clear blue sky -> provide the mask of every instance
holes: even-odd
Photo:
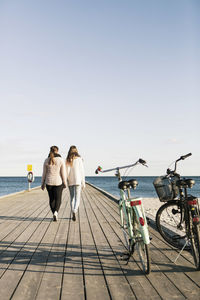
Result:
[[[56,1],[48,0],[0,0],[0,97],[1,101],[0,118],[0,176],[27,176],[26,164],[33,164],[35,175],[41,175],[43,162],[49,151],[51,145],[59,145],[61,156],[66,157],[69,146],[75,143],[85,161],[86,175],[94,175],[95,167],[100,164],[105,168],[132,163],[140,157],[146,159],[149,165],[149,169],[137,167],[135,175],[161,175],[173,160],[191,151],[193,155],[178,168],[184,175],[200,175],[200,86],[199,82],[200,74],[200,1],[196,0],[140,0],[119,1],[115,0]]]

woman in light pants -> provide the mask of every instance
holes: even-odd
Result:
[[[80,202],[81,192],[81,185],[71,185],[73,186],[69,186],[70,195],[71,201],[71,208],[73,213],[75,214],[77,213]]]
[[[80,202],[81,194],[81,188],[85,188],[85,178],[83,165],[83,161],[79,154],[78,153],[76,146],[71,146],[68,152],[67,158],[66,161],[66,166],[67,180],[70,193],[71,202],[72,218],[73,221],[76,221],[76,214],[78,210]]]

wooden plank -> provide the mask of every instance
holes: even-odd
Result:
[[[95,212],[98,220],[103,225],[103,229],[106,235],[113,250],[113,255],[115,255],[123,271],[124,275],[129,283],[132,287],[137,298],[138,299],[142,298],[143,299],[160,299],[159,295],[153,286],[149,281],[147,275],[146,277],[136,263],[127,265],[121,258],[121,254],[125,251],[125,247],[121,242],[118,237],[113,230],[113,222],[111,228],[110,221],[110,217],[107,212],[101,205],[101,203],[93,198],[90,201],[90,205]],[[117,230],[119,230],[118,222],[117,225]]]
[[[133,291],[128,283],[118,262],[113,254],[113,251],[106,239],[105,235],[102,229],[104,226],[104,223],[100,228],[99,223],[94,214],[90,206],[88,201],[84,201],[86,211],[89,218],[89,223],[92,224],[92,230],[98,253],[104,273],[110,294],[112,299],[136,299]],[[90,197],[88,193],[86,197]]]
[[[36,245],[36,241],[32,242],[33,246],[32,247],[30,242],[28,243],[28,247],[31,247],[33,252],[32,256],[29,257],[29,261],[27,261],[27,265],[25,270],[24,268],[24,274],[21,274],[21,276],[20,280],[19,280],[15,290],[13,291],[13,295],[12,299],[20,299],[18,300],[25,299],[30,299],[30,300],[34,299],[35,295],[36,295],[37,289],[41,280],[44,268],[45,259],[45,255],[43,254],[41,248],[42,248],[41,244],[38,248],[38,245],[42,239],[48,230],[50,223],[44,222],[43,221],[43,226],[40,230],[39,234],[37,233],[38,242]],[[26,251],[30,252],[30,249]]]
[[[183,252],[177,263],[178,265],[182,266],[184,265],[190,269],[190,266],[193,270],[193,271],[186,272],[187,268],[185,268],[185,274],[190,277],[194,282],[200,286],[200,277],[198,273],[199,272],[194,272],[194,269],[193,259],[191,255],[188,251],[183,251]],[[107,210],[112,211],[112,215],[116,220],[116,215],[118,210],[118,206],[115,201],[112,201],[99,192],[100,191],[95,192],[94,189],[90,188],[91,195],[93,194],[97,194],[98,198],[101,203]],[[151,227],[150,229],[152,235],[153,234],[154,237],[155,235],[160,238],[160,240],[164,241],[165,245],[164,249],[169,248],[167,249],[171,249],[170,254],[171,252],[171,260],[174,261],[178,254],[178,250],[175,249],[162,239],[162,237],[155,230],[151,231]],[[163,203],[159,204],[162,205],[162,204]]]
[[[173,287],[169,290],[174,292],[172,292],[171,296],[170,294],[171,297],[175,296],[176,298],[177,290],[175,294],[175,292]],[[182,295],[181,295],[184,291],[187,297],[187,289],[181,291],[181,293],[180,295],[178,291],[178,295],[181,299]],[[166,287],[166,282],[168,281],[168,283],[169,285],[171,280],[172,282],[172,278],[166,278],[170,280],[168,280],[166,280],[163,276],[163,279],[165,279],[165,284],[164,284]],[[100,206],[101,206],[101,203],[98,201],[96,199],[96,203],[97,202],[99,203],[97,204],[96,205],[97,210],[99,205]],[[95,201],[94,197],[91,202],[94,206]],[[157,288],[159,291],[160,289],[162,285],[163,284],[159,284],[159,288],[158,286]],[[198,294],[198,292],[196,288],[196,293],[194,290],[194,294]],[[108,217],[108,215],[104,218],[109,219],[110,215]],[[103,212],[102,207],[100,207],[100,208],[100,211]],[[156,282],[154,282],[154,286],[156,287]],[[195,285],[192,285],[194,289],[195,289]],[[185,283],[189,282],[187,279]],[[151,275],[150,275],[149,278],[153,276]],[[104,226],[104,231],[105,229],[105,224]],[[97,199],[99,200],[99,196],[98,198],[96,198]],[[99,219],[100,219],[99,215],[98,218]],[[175,276],[178,277],[178,276],[179,275]],[[179,287],[176,288],[179,289]],[[163,263],[162,261],[161,264]],[[163,290],[162,293],[163,295]],[[168,277],[170,277],[169,275]],[[113,238],[113,235],[112,236]],[[186,280],[186,277],[185,278]],[[163,289],[164,291],[164,288]],[[161,291],[160,292],[161,294]]]
[[[181,291],[187,298],[188,294],[187,283],[194,291],[194,295],[198,295],[199,291],[199,287],[196,286],[197,284],[198,279],[200,279],[200,276],[197,274],[200,272],[194,272],[194,269],[193,269],[190,275],[193,276],[193,280],[195,276],[195,283],[194,285],[193,281],[188,280],[188,278],[184,275],[182,275],[182,279],[185,278],[185,281],[186,287],[184,287],[183,283],[182,286],[178,284],[177,285],[178,290],[180,288]],[[175,274],[171,275],[172,272],[172,270],[168,276],[171,281],[174,282],[175,278],[179,278],[181,277],[179,277],[181,270],[183,271],[184,266],[182,269],[179,269],[178,273],[174,275]],[[168,268],[172,268],[175,272],[175,265],[171,262],[167,261],[163,262],[163,261],[158,263],[159,266],[163,266],[163,263],[166,268],[167,263],[168,263],[170,267]],[[166,245],[165,243],[164,251],[162,249],[162,252],[166,251]],[[177,255],[177,251],[173,250],[173,252]],[[108,218],[111,217],[110,215],[106,217]],[[160,257],[160,255],[155,256],[158,257]],[[186,267],[184,270],[186,271],[187,269]],[[176,256],[174,256],[174,260],[175,258]],[[177,279],[177,283],[179,280]],[[102,200],[101,203],[102,205]],[[166,271],[165,274],[166,276]],[[191,297],[191,292],[190,295]],[[99,200],[99,197],[98,198]],[[191,268],[191,265],[190,266]],[[186,275],[186,272],[185,273]],[[188,277],[188,274],[187,275]]]
[[[43,201],[38,203],[38,195],[39,191],[33,191],[35,192],[31,192],[24,195],[24,198],[20,198],[23,197],[18,195],[16,196],[18,200],[15,204],[16,205],[12,205],[12,203],[6,201],[10,201],[9,198],[2,199],[0,208],[2,204],[6,204],[14,208],[12,210],[6,209],[3,210],[4,214],[0,217],[4,219],[3,220],[0,225],[0,241],[4,238],[16,228],[18,229],[19,225],[24,223],[24,221],[29,219],[33,216],[31,215],[38,210],[39,211],[47,205],[46,200],[45,202],[43,198]],[[16,198],[12,197],[11,197],[12,200]]]
[[[75,300],[84,299],[84,288],[83,275],[82,264],[81,251],[80,238],[79,225],[79,221],[73,222],[70,218],[69,226],[68,237],[67,241],[64,265],[63,279],[62,284],[61,299],[73,299]]]
[[[179,253],[179,251],[178,250],[172,247],[166,242],[164,241],[158,232],[150,228],[150,230],[152,237],[152,244],[154,244],[168,259],[172,265],[172,269],[177,270],[178,273],[184,273],[191,281],[195,283],[198,288],[200,288],[200,271],[196,271],[194,265],[191,261],[191,257],[190,256],[190,260],[186,259],[187,255],[187,252],[182,254],[178,259],[175,265],[174,261]]]
[[[65,253],[67,233],[69,220],[69,201],[67,201],[67,206],[63,206],[63,200],[62,205],[59,214],[59,221],[51,223],[49,232],[46,235],[43,241],[42,246],[43,244],[42,250],[44,254],[46,262],[44,264],[45,268],[44,268],[42,276],[39,287],[38,287],[36,299],[59,299],[61,289],[63,270],[64,259]]]
[[[8,210],[4,210],[9,203],[1,199],[0,204],[0,213],[4,213],[0,225],[0,235],[2,239],[0,246],[0,298],[4,300],[11,299],[17,300],[70,299],[98,300],[117,299],[140,299],[144,300],[151,299],[198,299],[200,283],[200,272],[196,272],[191,262],[191,257],[189,253],[185,252],[181,255],[176,266],[173,262],[178,253],[176,249],[168,245],[154,228],[154,224],[149,228],[153,239],[151,243],[152,273],[145,277],[135,259],[131,258],[129,264],[125,265],[120,256],[125,249],[124,237],[119,225],[118,205],[113,201],[92,187],[87,186],[84,192],[76,222],[70,220],[69,195],[68,189],[64,190],[62,203],[59,213],[59,222],[52,222],[52,215],[49,208],[47,192],[43,192],[39,189],[10,198]]]
[[[105,277],[103,273],[101,263],[99,259],[98,253],[88,218],[85,209],[83,202],[88,200],[85,197],[85,193],[83,193],[82,200],[80,207],[80,223],[81,237],[82,251],[83,261],[84,273],[86,292],[86,296],[87,300],[93,299],[97,300],[102,299],[110,299],[109,292],[107,288],[107,284],[105,280]]]
[[[40,226],[42,222],[34,221],[31,227],[27,227],[27,232],[26,236],[23,231],[23,238],[20,236],[13,245],[9,247],[9,250],[4,253],[0,258],[2,262],[1,267],[1,271],[2,275],[0,281],[0,287],[1,295],[2,299],[9,299],[16,287],[31,257],[32,253],[32,249],[28,251],[26,250],[25,246],[29,241],[31,237],[38,228],[37,235],[37,239],[41,230]],[[44,213],[46,216],[46,212],[42,212],[44,216]],[[4,288],[6,285],[6,289]]]
[[[33,213],[33,211],[40,210],[41,208],[40,206],[38,207],[35,206],[35,204],[32,204],[32,205],[28,210],[27,205],[23,207],[14,207],[14,208],[11,212],[11,214],[5,214],[5,210],[3,215],[0,217],[2,221],[1,220],[0,229],[0,240],[1,240],[11,231],[22,222],[29,217],[30,218]]]
[[[57,261],[62,262],[63,258],[62,252],[59,246],[63,244],[63,240],[59,233],[58,228],[60,231],[61,226],[65,227],[67,220],[65,217],[66,211],[66,205],[68,205],[68,201],[62,204],[59,213],[60,217],[58,223],[52,222],[52,218],[43,221],[44,233],[46,235],[41,235],[39,230],[39,236],[37,232],[36,232],[27,246],[28,248],[32,244],[36,246],[32,250],[34,252],[29,263],[25,272],[22,277],[14,294],[12,299],[18,300],[27,299],[34,300],[39,290],[39,296],[44,292],[43,288],[45,280],[44,275],[46,271],[48,275],[51,270],[47,270],[47,264],[51,262],[54,267],[52,274],[54,275],[53,282],[55,282],[57,278],[57,274],[59,273],[58,268]],[[61,244],[57,244],[57,240],[61,238],[60,243]],[[53,216],[50,211],[48,216]],[[47,281],[47,288],[49,288],[49,285]],[[52,292],[52,297],[54,294]]]
[[[13,232],[8,236],[8,240],[4,240],[4,246],[6,246],[6,251],[2,251],[0,257],[0,276],[2,276],[4,272],[8,267],[11,261],[12,262],[13,261],[15,257],[18,253],[24,246],[27,242],[38,225],[41,221],[36,220],[38,219],[36,218],[40,216],[45,217],[47,214],[47,208],[46,210],[42,210],[39,215],[37,214],[35,215],[35,219],[27,222],[25,222],[18,228],[20,229]]]

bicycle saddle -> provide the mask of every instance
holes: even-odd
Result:
[[[118,187],[120,189],[125,190],[132,187],[134,190],[138,184],[137,180],[133,179],[132,179],[128,181],[123,181],[119,182]]]
[[[192,188],[195,183],[195,180],[191,179],[179,179],[181,180],[177,180],[176,185],[179,187]]]

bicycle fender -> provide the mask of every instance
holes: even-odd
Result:
[[[137,217],[137,220],[139,224],[141,235],[142,233],[143,240],[145,244],[150,244],[150,241],[148,228],[147,221],[145,216],[142,212],[142,209],[138,206],[137,206],[133,207],[133,208]],[[139,219],[140,217],[144,219],[145,223],[143,226],[140,224]]]

